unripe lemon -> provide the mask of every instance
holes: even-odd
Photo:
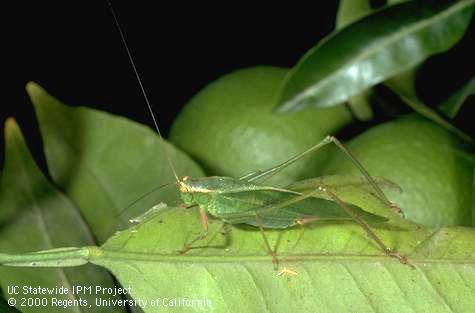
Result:
[[[372,175],[381,176],[398,184],[403,189],[403,193],[387,192],[389,199],[399,205],[404,211],[407,218],[415,222],[426,226],[461,225],[471,225],[471,211],[473,168],[473,157],[461,148],[461,142],[450,133],[432,122],[416,116],[407,116],[394,121],[382,124],[372,128],[353,139],[347,144],[348,148]],[[329,162],[324,171],[328,174],[346,173],[360,174],[348,158],[341,153],[337,153]]]
[[[191,100],[180,113],[172,126],[169,138],[172,142],[190,155],[204,167],[208,175],[218,175],[238,177],[255,170],[263,170],[280,163],[316,144],[325,136],[334,132],[351,121],[351,114],[344,106],[322,109],[310,109],[302,112],[285,114],[276,113],[272,110],[276,107],[281,84],[289,69],[266,66],[259,66],[235,71],[220,78],[207,86],[195,96]],[[329,154],[329,148],[325,148],[318,152],[314,153],[275,175],[265,183],[269,184],[284,185],[300,178],[316,176]]]

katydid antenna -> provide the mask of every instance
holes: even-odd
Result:
[[[118,17],[112,5],[111,1],[107,1],[112,15],[114,20],[115,25],[119,33],[120,37],[125,49],[137,80],[146,103],[146,105],[151,116],[156,130],[161,140],[166,157],[177,183],[181,182],[180,181],[177,174],[170,157],[169,150],[168,150],[164,139],[160,131],[157,120],[154,113],[148,97],[133,58],[125,37],[125,35],[120,25]]]

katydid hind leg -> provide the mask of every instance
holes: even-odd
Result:
[[[389,200],[373,178],[371,176],[361,163],[336,137],[332,136],[327,136],[328,140],[336,145],[351,161],[355,165],[375,191],[377,195],[387,206],[396,211],[396,212],[404,217],[404,213],[402,209],[398,205],[394,203]]]
[[[302,152],[287,160],[277,165],[272,167],[265,170],[257,171],[252,172],[244,176],[240,177],[240,179],[246,179],[246,181],[251,182],[261,179],[265,180],[279,171],[284,169],[299,160],[306,155],[314,151],[316,151],[331,142],[328,140],[328,136],[319,143]]]
[[[374,240],[374,241],[383,252],[387,255],[395,258],[399,260],[403,264],[410,265],[407,260],[405,256],[401,255],[385,245],[383,241],[382,241],[365,221],[355,213],[353,211],[350,207],[335,194],[323,185],[318,186],[318,190],[325,192],[328,196],[332,198],[339,206],[345,210],[350,217],[364,229],[370,238]]]
[[[334,136],[326,136],[324,139],[315,145],[284,162],[268,169],[261,171],[255,171],[240,178],[245,179],[249,182],[255,181],[259,179],[267,179],[279,171],[289,166],[311,152],[314,152],[331,143],[334,143],[337,147],[340,150],[347,156],[363,175],[365,178],[375,191],[377,196],[388,206],[403,216],[403,211],[394,203],[389,200],[375,181],[364,167],[350,151]]]

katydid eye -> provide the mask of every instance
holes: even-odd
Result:
[[[186,186],[182,181],[180,184],[180,191],[183,193],[187,193],[189,192],[187,187]]]

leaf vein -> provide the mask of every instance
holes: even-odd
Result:
[[[265,312],[269,312],[269,313],[273,312],[270,309],[269,304],[268,304],[261,287],[257,284],[257,281],[255,277],[251,272],[248,267],[244,264],[242,264],[242,268],[246,271],[243,272],[247,273],[253,284],[253,285],[263,301],[262,302],[265,308]]]
[[[398,289],[404,296],[405,302],[408,303],[408,307],[410,308],[412,312],[415,312],[414,308],[407,302],[409,302],[408,300],[409,298],[407,292],[401,286],[398,280],[397,279],[397,275],[394,275],[392,271],[388,268],[388,264],[384,263],[381,263],[382,268],[386,271],[386,272],[392,279],[392,280]]]
[[[456,312],[455,311],[447,300],[444,294],[436,286],[437,284],[433,282],[431,278],[429,277],[427,273],[424,269],[424,267],[418,267],[420,268],[420,272],[424,275],[422,275],[426,281],[427,281],[434,291],[442,301],[447,308],[452,312]]]
[[[362,291],[362,287],[348,267],[348,265],[344,263],[341,263],[342,266],[349,275],[357,289],[363,296],[366,300],[366,303],[370,306],[372,311],[375,312],[379,312],[375,306],[374,305],[372,301],[364,291],[363,289]]]
[[[210,277],[210,279],[216,287],[217,290],[219,290],[221,299],[226,306],[227,310],[227,312],[232,312],[228,304],[224,295],[223,296],[223,291],[219,284],[211,273],[206,265],[204,265],[203,268],[208,276]]]

